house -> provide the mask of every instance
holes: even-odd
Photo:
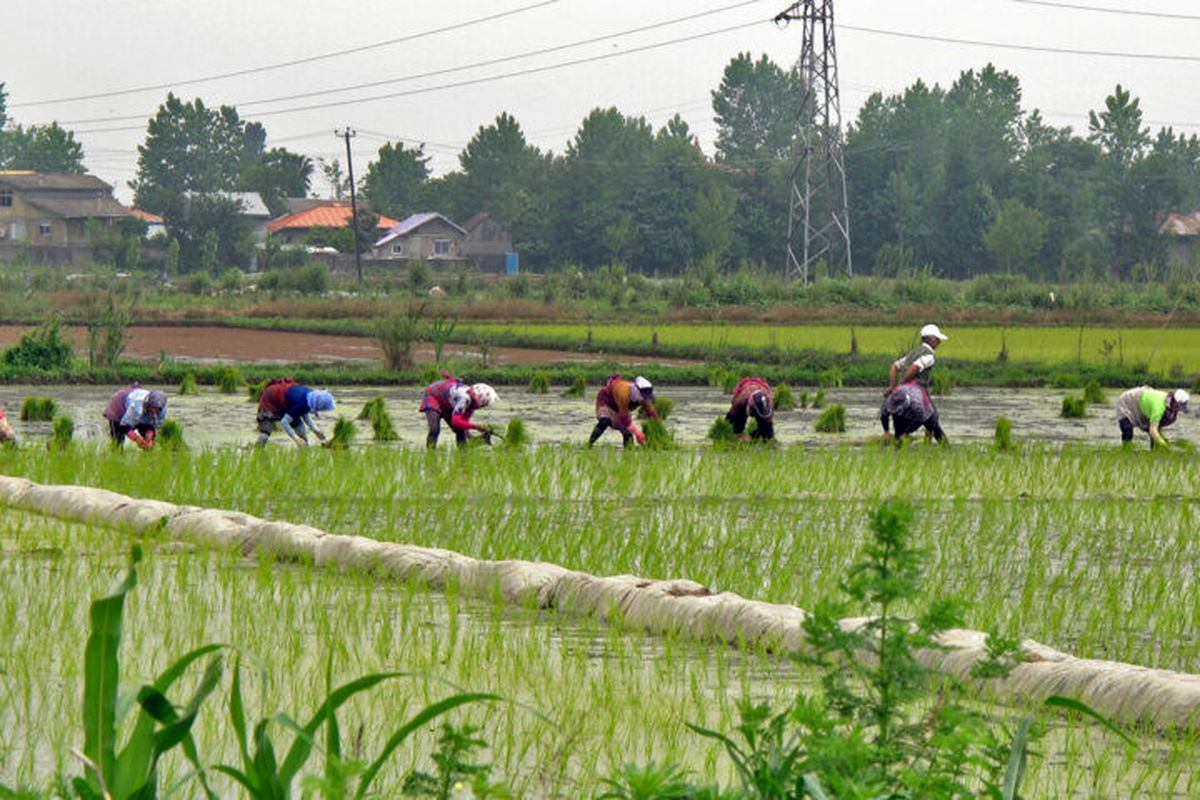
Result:
[[[146,223],[146,230],[144,238],[150,239],[160,234],[166,235],[166,228],[164,219],[162,216],[150,213],[137,208],[132,208],[130,211],[132,215],[142,220]]]
[[[513,261],[507,257],[514,252],[511,232],[506,226],[485,211],[475,215],[462,226],[467,235],[462,247],[462,256],[472,262],[478,270],[503,273],[507,263]]]
[[[389,229],[374,245],[373,254],[376,258],[392,260],[441,260],[450,261],[462,259],[462,247],[467,237],[467,231],[439,213],[426,212],[412,215]]]
[[[1169,213],[1166,219],[1160,227],[1158,232],[1168,237],[1167,248],[1168,257],[1178,259],[1190,264],[1200,255],[1200,209],[1189,214],[1184,215]]]
[[[349,203],[321,201],[321,203],[270,221],[267,225],[268,233],[285,245],[302,243],[313,228],[336,228],[347,227],[351,224],[352,209]],[[396,220],[380,215],[378,226],[380,235],[399,224]]]
[[[0,259],[9,260],[20,250],[26,248],[33,261],[52,263],[81,263],[91,260],[91,247],[87,227],[88,220],[95,220],[106,226],[115,225],[117,221],[130,215],[130,211],[112,196],[112,186],[92,175],[62,174],[45,174],[30,172],[0,172]]]

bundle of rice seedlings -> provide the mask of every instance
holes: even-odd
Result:
[[[262,393],[269,381],[265,379],[257,383],[247,383],[247,390],[248,400],[255,403],[259,402]]]
[[[1093,405],[1102,405],[1106,403],[1106,397],[1102,388],[1097,380],[1093,379],[1088,381],[1084,388],[1083,396],[1086,403]]]
[[[720,416],[715,419],[708,432],[706,438],[718,445],[732,445],[739,442],[739,437],[734,432],[732,424],[725,416]]]
[[[184,439],[182,426],[177,420],[171,419],[165,419],[156,436],[156,442],[158,447],[164,448],[175,451],[186,449],[186,445]]]
[[[382,395],[378,395],[365,403],[357,418],[368,420],[373,428],[373,437],[375,441],[394,441],[398,439],[398,435],[395,429],[392,419],[386,409],[385,402]]]
[[[72,418],[66,415],[62,415],[54,419],[52,436],[48,444],[51,448],[62,450],[67,449],[71,443],[75,426]]]
[[[354,422],[340,415],[339,415],[334,424],[332,432],[326,441],[323,446],[333,449],[347,449],[352,443],[355,437],[356,432]]]
[[[815,424],[815,431],[825,433],[842,433],[846,431],[845,418],[845,407],[841,404],[834,404],[825,410],[818,419]]]
[[[576,375],[567,389],[563,393],[563,397],[580,397],[586,394],[587,387],[585,378],[581,375]]]
[[[48,421],[53,420],[58,408],[52,397],[26,396],[23,401],[19,416],[21,421]]]
[[[504,435],[503,444],[504,448],[511,450],[519,450],[529,443],[531,437],[528,432],[522,419],[515,417],[508,421]]]
[[[1086,400],[1082,397],[1067,396],[1063,398],[1060,414],[1061,418],[1083,418],[1087,416],[1086,411]]]
[[[550,385],[550,379],[548,374],[544,372],[539,372],[534,374],[528,386],[528,392],[535,394],[545,394],[549,391]]]
[[[826,400],[826,395],[825,390],[822,388],[817,390],[810,405],[814,409],[819,409],[825,406]]]
[[[215,375],[215,382],[218,388],[222,393],[231,394],[237,392],[239,386],[243,385],[245,382],[244,376],[239,368],[235,366],[225,366],[218,369]]]
[[[774,408],[778,411],[785,411],[794,409],[796,404],[792,389],[789,384],[783,383],[777,386],[774,393]]]
[[[1001,451],[1007,452],[1015,449],[1011,434],[1012,430],[1012,421],[1006,417],[1002,416],[997,419],[995,428],[994,439],[994,450]]]
[[[198,388],[195,375],[191,372],[186,372],[182,378],[178,391],[180,395],[198,394]],[[252,398],[257,400],[257,397]]]

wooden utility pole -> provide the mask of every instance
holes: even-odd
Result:
[[[359,231],[357,213],[356,194],[350,140],[357,133],[351,127],[335,131],[335,135],[345,140],[352,212],[352,226],[354,241],[355,259],[357,275],[357,279],[360,284],[364,281],[361,261],[361,249],[359,239]]]

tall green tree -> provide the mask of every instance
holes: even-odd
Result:
[[[312,160],[307,156],[289,151],[284,148],[274,148],[264,151],[256,158],[244,163],[237,184],[238,190],[257,192],[274,215],[279,216],[288,212],[285,199],[289,197],[304,197],[308,194],[314,167]]]
[[[63,128],[56,122],[46,125],[33,125],[27,127],[17,124],[11,126],[7,113],[7,94],[4,83],[0,82],[0,169],[19,170],[31,170],[43,173],[81,174],[85,172],[83,164],[84,154],[82,144],[75,139],[72,131]]]
[[[430,157],[425,154],[423,144],[407,149],[402,142],[384,144],[378,151],[377,158],[368,165],[363,182],[363,197],[376,212],[398,219],[403,219],[422,210],[420,206],[430,174],[428,164]]]
[[[801,83],[797,69],[784,70],[764,55],[754,62],[750,53],[740,53],[726,65],[719,88],[712,92],[712,107],[717,127],[716,147],[718,160],[745,166],[767,166],[761,163],[791,157],[799,108]]]
[[[1026,206],[1016,197],[1007,199],[997,213],[994,221],[984,235],[984,243],[987,250],[1007,274],[1015,271],[1025,273],[1031,261],[1039,254],[1047,232],[1047,223],[1041,212]]]

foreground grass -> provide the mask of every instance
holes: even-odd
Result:
[[[138,496],[229,508],[382,539],[445,547],[480,557],[545,560],[598,573],[691,578],[757,598],[809,607],[837,593],[835,586],[866,540],[865,512],[885,496],[910,496],[918,507],[917,544],[933,551],[930,592],[957,592],[970,600],[969,626],[1020,633],[1076,654],[1200,672],[1200,589],[1192,578],[1197,566],[1197,459],[1186,454],[1048,447],[997,456],[981,448],[899,452],[856,449],[650,453],[544,448],[525,453],[371,450],[355,452],[205,450],[189,454],[119,453],[77,446],[71,454],[25,448],[0,454],[4,471],[45,482],[90,484]],[[259,687],[258,710],[308,713],[330,651],[342,678],[380,669],[418,669],[474,690],[493,691],[530,703],[561,726],[551,732],[531,713],[500,705],[469,719],[486,725],[494,763],[528,796],[587,796],[605,772],[624,761],[682,761],[703,776],[721,777],[719,753],[682,726],[686,720],[728,729],[742,693],[776,701],[796,689],[791,669],[760,655],[625,634],[576,620],[529,615],[296,566],[248,565],[227,555],[163,550],[144,567],[144,590],[132,596],[128,663],[144,678],[164,666],[165,657],[207,641],[228,641],[263,659],[270,681]],[[59,770],[79,725],[73,723],[87,600],[109,589],[122,567],[125,539],[119,533],[4,513],[0,639],[7,642],[0,696],[0,776],[45,776]],[[1028,796],[1168,796],[1192,791],[1195,741],[1152,739],[1137,753],[1074,723],[1060,727],[1031,778]],[[439,693],[435,682],[389,689],[383,702],[355,709],[342,728],[369,732]],[[202,752],[230,741],[214,718],[198,734]],[[32,733],[18,721],[43,720]]]

